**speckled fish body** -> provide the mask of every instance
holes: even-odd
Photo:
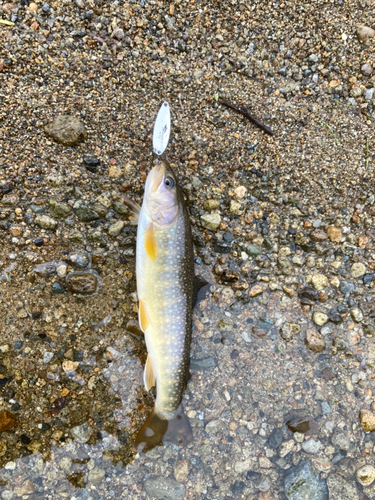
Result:
[[[179,434],[178,439],[186,442],[190,429],[181,409],[181,403],[189,372],[192,313],[194,267],[193,248],[189,217],[177,180],[168,164],[160,162],[150,173],[146,182],[144,199],[138,221],[136,261],[137,290],[139,302],[139,318],[141,327],[144,332],[148,355],[144,377],[146,390],[156,384],[156,398],[154,411],[150,418],[157,418],[177,425],[176,417],[184,428],[176,430],[176,425],[170,425],[169,433]],[[155,436],[163,433],[158,426],[147,420],[148,429],[142,433],[142,428],[137,439],[138,443],[146,442],[148,450],[156,444],[147,442],[147,434],[152,434],[155,442],[163,440],[163,436]],[[171,441],[175,436],[168,435]]]

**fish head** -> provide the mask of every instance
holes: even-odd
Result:
[[[167,226],[173,224],[180,212],[182,195],[178,185],[178,181],[171,168],[167,162],[160,162],[154,167],[148,175],[146,182],[144,202],[146,210],[149,216],[154,223],[159,226]]]

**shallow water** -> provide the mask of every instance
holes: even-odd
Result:
[[[292,298],[266,288],[267,279],[257,283],[264,288],[263,294],[244,303],[242,295],[228,287],[214,283],[208,266],[196,265],[198,274],[207,278],[212,283],[199,298],[194,314],[191,356],[191,377],[183,402],[193,430],[194,442],[185,449],[169,444],[139,456],[133,448],[133,439],[153,404],[152,397],[145,392],[142,381],[145,347],[142,338],[127,333],[115,323],[127,324],[134,331],[135,308],[127,313],[115,307],[111,314],[83,329],[96,302],[96,318],[106,307],[100,298],[80,300],[71,295],[63,295],[66,319],[57,306],[56,296],[43,293],[44,310],[54,314],[53,318],[43,315],[45,325],[60,321],[59,336],[40,347],[40,338],[29,333],[20,350],[22,376],[14,372],[19,387],[28,387],[31,394],[39,384],[44,389],[28,400],[19,392],[2,398],[3,407],[15,413],[18,423],[13,429],[2,433],[1,438],[7,447],[0,472],[1,498],[69,498],[74,499],[143,498],[150,494],[160,498],[245,498],[268,491],[282,499],[285,472],[308,456],[323,476],[347,457],[356,456],[358,447],[371,448],[371,436],[367,438],[358,423],[358,409],[370,397],[368,391],[350,385],[353,378],[371,376],[373,358],[365,339],[353,346],[350,355],[333,355],[329,350],[334,336],[350,331],[354,339],[358,328],[349,317],[340,325],[332,325],[325,330],[326,351],[316,355],[304,345],[306,330],[312,327],[311,312],[303,312],[297,295]],[[56,352],[50,355],[66,332],[67,317],[74,317],[74,329],[82,332],[72,339],[95,335],[95,342],[86,340],[83,354],[72,356],[80,361],[56,361]],[[311,418],[317,431],[310,437],[317,440],[316,449],[304,448],[305,436],[290,431],[286,424],[295,417]],[[34,352],[44,359],[46,387],[40,369],[36,378],[25,361]],[[332,430],[341,430],[351,436],[343,451],[331,444]],[[110,262],[101,292],[105,298],[113,269]],[[293,333],[286,343],[279,333],[288,322]],[[43,400],[42,395],[58,393],[66,395]],[[32,286],[38,288],[49,279],[39,278]],[[132,264],[125,264],[123,273],[133,273]],[[127,290],[131,294],[135,289],[132,279]],[[7,286],[9,291],[17,279],[15,275]],[[300,285],[304,285],[304,276],[301,272]]]

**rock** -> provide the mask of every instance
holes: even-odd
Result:
[[[295,288],[288,287],[284,285],[283,287],[282,287],[285,294],[292,298],[292,296],[293,298],[296,292],[294,289]]]
[[[283,339],[287,342],[292,341],[295,334],[296,334],[300,333],[301,329],[300,325],[296,323],[286,323],[281,327],[280,332],[280,334]]]
[[[205,214],[200,217],[201,223],[204,228],[214,231],[218,228],[221,222],[221,218],[219,214],[217,213],[213,213],[211,214]]]
[[[7,411],[1,411],[0,414],[0,432],[6,431],[10,430],[14,428],[16,424],[16,419],[14,415],[11,412]]]
[[[310,234],[310,238],[312,241],[319,242],[326,240],[328,237],[327,233],[324,231],[320,229],[316,229]]]
[[[92,270],[86,271],[77,271],[71,272],[66,276],[65,281],[69,290],[74,293],[79,297],[83,298],[94,295],[98,292],[102,284],[102,279],[96,271]]]
[[[321,326],[325,325],[328,322],[329,318],[327,315],[321,312],[315,312],[313,315],[313,321],[316,325]]]
[[[114,38],[120,41],[123,40],[124,36],[125,36],[124,31],[123,29],[117,26],[113,31],[112,36]]]
[[[358,491],[355,482],[346,480],[342,475],[334,474],[330,474],[327,479],[327,483],[329,492],[329,499],[346,500],[359,500]]]
[[[47,351],[43,353],[43,363],[48,364],[52,359],[55,353]]]
[[[294,439],[290,439],[290,440],[283,442],[280,448],[279,452],[279,456],[282,458],[289,454],[294,447],[296,443],[295,443]]]
[[[276,428],[271,431],[271,432],[267,442],[267,446],[272,449],[276,449],[281,445],[283,438],[283,432],[282,428]]]
[[[330,226],[328,229],[328,236],[331,241],[335,243],[340,243],[342,238],[342,233],[340,229],[334,226]]]
[[[212,357],[207,357],[209,358],[197,359],[192,358],[191,361],[190,365],[192,369],[193,370],[200,371],[215,367],[216,366],[216,362],[215,361]]]
[[[365,285],[371,283],[374,279],[374,274],[370,273],[368,273],[363,276],[363,282]]]
[[[261,254],[262,252],[262,250],[260,246],[252,244],[250,244],[246,246],[245,250],[248,255],[252,257],[255,257]]]
[[[100,219],[100,215],[96,211],[89,208],[89,207],[84,206],[80,206],[74,210],[78,218],[81,222],[89,222]]]
[[[64,218],[68,216],[70,214],[71,210],[70,206],[64,203],[59,202],[53,199],[50,199],[49,204],[49,211],[51,216],[57,218]]]
[[[317,291],[323,290],[328,284],[328,278],[322,274],[317,274],[312,276],[312,283],[314,287]]]
[[[84,156],[83,159],[87,169],[92,172],[96,172],[97,168],[100,164],[100,160],[98,158],[91,156]]]
[[[358,39],[367,44],[371,39],[375,37],[375,30],[369,27],[362,25],[358,25],[356,28]]]
[[[95,468],[89,471],[87,479],[88,479],[88,482],[93,483],[93,484],[101,482],[102,480],[105,476],[106,472],[104,469],[99,468]]]
[[[29,495],[33,493],[35,489],[34,485],[30,479],[26,479],[21,485],[17,484],[14,489],[14,493],[19,497],[23,497],[25,495]]]
[[[308,460],[303,460],[296,466],[294,466],[289,469],[286,474],[284,484],[285,490],[285,494],[288,500],[328,500],[329,498],[327,484],[320,476],[314,472]]]
[[[81,269],[85,269],[90,267],[91,265],[91,256],[88,252],[82,251],[77,251],[69,254],[67,258],[67,261],[74,266]]]
[[[93,431],[93,430],[87,422],[84,423],[71,429],[72,436],[79,442],[82,443],[86,443],[90,438]]]
[[[33,272],[43,277],[49,277],[57,273],[57,270],[63,266],[67,267],[66,266],[65,262],[61,261],[51,261],[39,265],[34,268]]]
[[[346,294],[344,295],[350,294],[354,291],[355,287],[356,286],[352,283],[348,281],[342,281],[339,288],[341,293]]]
[[[371,76],[373,69],[371,65],[372,64],[366,63],[362,65],[361,70],[362,74],[366,76]]]
[[[352,318],[356,323],[360,323],[363,319],[363,315],[362,311],[358,308],[353,308],[352,310],[351,308],[350,314]]]
[[[60,116],[57,116],[53,122],[46,125],[44,129],[46,133],[58,142],[66,146],[72,146],[77,144],[83,141],[86,137],[86,131],[84,126],[79,119],[68,115],[64,115]]]
[[[244,211],[245,210],[245,206],[239,202],[234,200],[231,200],[229,210],[230,208],[230,212],[236,215],[241,215]]]
[[[204,209],[207,210],[212,210],[218,208],[220,204],[220,201],[215,199],[209,199],[204,202]]]
[[[2,200],[2,204],[5,206],[10,206],[8,207],[14,206],[18,203],[19,199],[18,196],[12,193],[11,193],[3,196]]]
[[[119,235],[125,226],[125,222],[123,221],[118,221],[110,226],[108,232],[110,236],[115,237]]]
[[[325,342],[321,334],[320,333],[310,329],[308,329],[306,333],[306,337],[305,342],[308,348],[312,351],[316,353],[322,352],[324,350],[325,346]]]
[[[314,439],[312,438],[305,441],[302,444],[302,449],[307,453],[312,454],[316,454],[320,451],[323,446],[323,444],[318,439]]]
[[[221,432],[224,428],[224,422],[220,420],[212,420],[206,424],[205,428],[205,432],[209,435],[214,437],[217,433]]]
[[[54,283],[52,286],[52,293],[57,294],[62,294],[66,292],[65,286],[64,288],[60,283]]]
[[[57,221],[50,217],[46,215],[40,215],[36,217],[35,222],[37,225],[43,229],[48,230],[54,230],[58,224]]]
[[[347,451],[350,447],[350,441],[348,437],[343,433],[339,432],[334,434],[333,435],[331,439],[333,445],[339,450]]]
[[[364,264],[359,262],[358,263],[354,263],[351,268],[351,276],[354,278],[358,278],[363,276],[366,272],[366,268]]]
[[[238,186],[234,191],[234,196],[238,199],[243,199],[245,196],[247,192],[247,188],[244,186]]]
[[[293,267],[289,260],[286,256],[280,255],[277,260],[277,263],[279,268],[283,275],[288,276],[292,274],[293,272]]]
[[[375,88],[370,88],[372,89],[366,89],[365,92],[365,100],[370,101],[374,98],[375,90]]]
[[[371,465],[366,465],[357,470],[357,471],[356,475],[358,480],[362,486],[368,486],[372,484],[375,480],[375,468]]]
[[[119,166],[115,165],[111,165],[108,171],[108,174],[109,178],[114,179],[118,179],[122,177],[123,173],[122,169]]]
[[[363,429],[367,432],[371,432],[375,430],[375,413],[365,409],[361,409],[359,413],[360,423]]]
[[[144,481],[144,487],[147,494],[154,498],[158,500],[183,500],[185,497],[185,489],[184,485],[178,482],[174,479],[170,477],[158,476],[152,476]]]
[[[253,298],[254,297],[261,295],[263,293],[263,289],[260,285],[256,285],[252,287],[249,292],[249,296]]]

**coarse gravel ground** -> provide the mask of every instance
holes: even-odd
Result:
[[[0,2],[0,31],[0,233],[2,244],[0,263],[0,492],[2,499],[145,499],[350,500],[375,499],[375,186],[374,171],[375,5],[373,1],[294,2],[290,1],[112,1]],[[194,316],[191,377],[183,403],[193,429],[194,442],[184,450],[168,444],[141,456],[134,451],[133,440],[154,402],[141,383],[146,349],[138,328],[135,286],[135,228],[121,199],[126,195],[141,203],[145,178],[154,163],[151,138],[156,112],[166,97],[172,109],[172,136],[165,156],[179,174],[191,216],[196,255],[196,272],[211,284],[199,300]],[[68,115],[80,142],[69,147],[53,138],[56,117]],[[221,99],[246,108],[275,132],[268,136],[245,118],[220,104]]]

